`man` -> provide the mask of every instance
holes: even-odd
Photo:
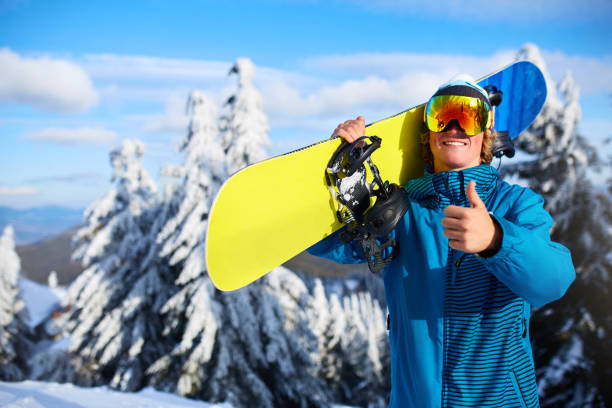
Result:
[[[429,164],[425,175],[407,183],[405,187],[411,200],[408,211],[393,232],[399,247],[399,254],[383,272],[390,321],[391,373],[390,407],[538,407],[539,403],[529,333],[530,306],[537,307],[562,297],[575,277],[569,250],[550,240],[551,217],[543,208],[543,199],[529,189],[500,182],[498,172],[490,165],[491,155],[493,115],[486,91],[471,81],[462,79],[442,85],[426,105],[423,157]],[[336,233],[309,249],[310,253],[345,263],[364,262],[363,252],[355,245],[342,245]],[[365,134],[365,122],[362,116],[338,126],[334,134],[350,142]]]

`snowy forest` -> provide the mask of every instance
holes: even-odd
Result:
[[[232,292],[217,291],[207,274],[204,250],[208,216],[215,194],[231,173],[266,157],[269,130],[261,95],[254,86],[255,68],[250,59],[240,58],[230,72],[237,84],[234,94],[219,108],[204,91],[192,91],[186,103],[190,122],[180,148],[184,163],[165,166],[162,173],[170,182],[159,188],[143,166],[144,142],[128,139],[110,153],[113,188],[84,211],[84,223],[73,238],[73,258],[81,263],[83,271],[63,292],[61,308],[33,324],[26,312],[18,283],[20,266],[11,226],[5,229],[0,239],[0,381],[38,380],[90,387],[102,385],[130,393],[149,387],[203,401],[227,402],[236,407],[327,406],[334,404],[382,408],[388,403],[390,358],[386,324],[387,316],[381,278],[359,271],[347,278],[317,277],[281,265],[248,287]],[[537,47],[527,44],[516,54],[516,60],[531,60],[544,71],[549,92],[544,108],[533,124],[515,142],[520,159],[504,159],[499,170],[506,180],[528,186],[544,197],[555,222],[552,238],[570,248],[578,276],[564,298],[533,311],[531,331],[541,407],[612,407],[612,314],[612,177],[612,158],[580,132],[579,90],[569,72],[559,83],[553,82]]]

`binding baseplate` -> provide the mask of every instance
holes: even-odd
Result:
[[[337,218],[347,228],[340,234],[340,239],[345,243],[357,240],[367,259],[369,268],[374,274],[382,271],[393,259],[397,255],[398,246],[391,232],[408,209],[408,199],[406,191],[401,187],[387,181],[383,183],[378,169],[371,159],[371,154],[381,146],[381,138],[374,136],[364,136],[350,144],[344,141],[331,157],[326,172],[326,178],[329,189],[338,203]],[[372,183],[367,182],[365,162],[367,163],[373,178]]]

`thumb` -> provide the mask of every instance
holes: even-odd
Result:
[[[466,194],[467,198],[470,203],[472,208],[486,208],[485,204],[483,202],[480,198],[476,190],[476,182],[472,180],[468,184],[466,188]]]

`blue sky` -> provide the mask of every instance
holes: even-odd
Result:
[[[609,22],[612,17],[612,4],[609,0],[577,1],[514,0],[493,2],[484,0],[427,2],[382,0],[194,1],[52,1],[0,0],[0,205],[24,208],[53,204],[83,208],[110,188],[109,150],[126,138],[138,138],[146,142],[145,166],[156,180],[162,165],[182,160],[177,148],[188,123],[183,111],[189,90],[201,89],[220,105],[237,85],[226,73],[237,58],[248,57],[257,65],[256,85],[262,94],[270,125],[270,156],[326,138],[339,121],[362,114],[372,122],[424,101],[436,85],[463,71],[477,78],[512,61],[525,42],[538,45],[553,80],[558,81],[569,70],[581,88],[582,131],[598,143],[612,135],[612,31]]]

